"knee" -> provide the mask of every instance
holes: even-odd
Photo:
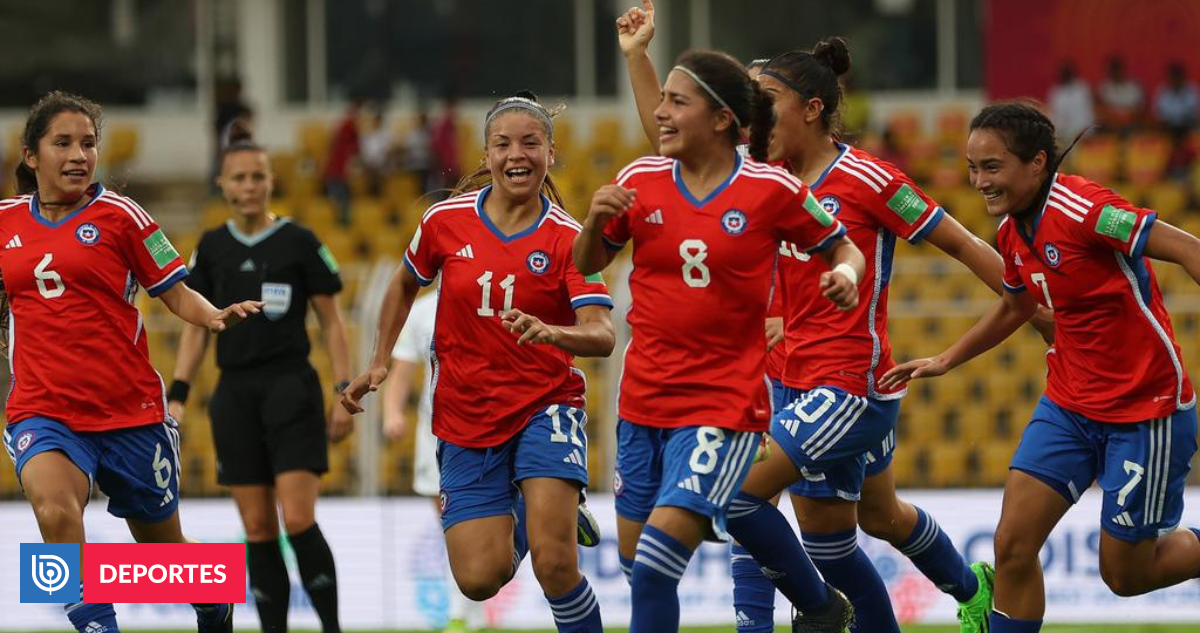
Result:
[[[1115,595],[1122,597],[1131,597],[1141,595],[1151,590],[1143,576],[1135,570],[1123,569],[1113,565],[1107,565],[1101,564],[1101,576],[1104,582]]]
[[[534,573],[542,587],[548,595],[562,595],[574,588],[577,583],[578,569],[574,544],[567,546],[560,544],[552,545],[534,548],[531,552]]]
[[[48,535],[68,532],[77,528],[82,530],[82,507],[73,499],[66,496],[40,500],[32,506],[39,525],[44,533]]]
[[[1038,564],[1038,558],[1042,543],[1030,538],[1019,530],[1012,529],[1002,525],[996,531],[994,542],[994,552],[997,567],[1006,566]]]
[[[283,518],[284,527],[288,535],[298,535],[310,529],[315,523],[311,516],[300,516],[302,517],[289,516],[285,514]]]
[[[867,505],[860,503],[858,509],[858,524],[862,531],[871,537],[895,544],[903,541],[909,535],[899,534],[900,522],[897,513],[887,506],[875,504]]]
[[[243,516],[243,522],[248,542],[256,543],[276,540],[278,537],[278,526],[277,522],[273,516]]]
[[[469,599],[477,602],[481,602],[490,599],[496,595],[504,584],[500,579],[473,577],[460,578],[456,577],[456,582],[461,593]]]

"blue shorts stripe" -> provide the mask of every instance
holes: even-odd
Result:
[[[829,432],[829,436],[818,441],[817,446],[810,453],[811,459],[818,459],[834,446],[855,425],[869,405],[866,398],[855,396],[850,408]]]
[[[745,457],[747,452],[749,433],[736,433],[733,443],[726,456],[724,463],[716,481],[707,497],[709,501],[718,506],[724,506],[732,492],[732,484],[743,470]]]

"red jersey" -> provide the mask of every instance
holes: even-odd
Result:
[[[765,431],[771,415],[765,371],[766,344],[764,326],[779,240],[795,242],[805,253],[825,249],[845,233],[841,224],[819,206],[804,184],[783,170],[737,158],[730,177],[703,200],[697,200],[684,186],[676,160],[654,157],[637,160],[617,175],[616,184],[638,191],[633,207],[612,220],[604,230],[604,240],[614,250],[633,240],[632,306],[628,319],[633,334],[626,355],[619,399],[620,417],[645,426],[669,428],[706,425],[746,431]]]
[[[605,285],[599,274],[585,278],[574,265],[571,248],[581,225],[562,209],[544,197],[542,215],[530,229],[509,236],[499,232],[483,210],[483,204],[491,186],[433,205],[425,214],[403,260],[423,286],[442,274],[431,356],[433,433],[442,439],[463,447],[480,448],[498,446],[523,429],[537,410],[559,403],[583,408],[585,379],[568,352],[549,344],[516,345],[517,336],[503,327],[500,314],[514,307],[551,325],[575,326],[575,310],[588,305],[613,306]]]
[[[766,361],[766,375],[773,380],[782,380],[784,366],[786,359],[786,341],[781,341],[768,351]],[[781,282],[779,278],[778,270],[776,270],[771,294],[771,298],[766,315],[768,318],[785,317],[784,313]]]
[[[35,416],[51,418],[78,432],[104,431],[163,422],[167,413],[163,381],[150,362],[142,316],[132,303],[139,284],[156,297],[187,276],[187,268],[155,221],[135,202],[95,184],[89,190],[92,202],[54,224],[39,215],[36,196],[27,195],[0,201],[0,268],[10,303],[9,358],[12,382],[7,404],[7,419],[10,424]]]
[[[841,154],[811,187],[820,204],[846,227],[848,236],[862,252],[867,263],[864,277],[860,280],[858,306],[847,314],[815,291],[820,275],[831,269],[823,260],[810,257],[788,243],[780,246],[780,267],[785,308],[787,356],[782,381],[790,387],[807,390],[823,385],[837,386],[852,394],[883,400],[900,398],[906,390],[880,392],[876,386],[884,373],[894,366],[887,327],[888,291],[896,236],[916,244],[934,228],[944,215],[943,210],[896,167],[848,145],[841,145]]]
[[[1008,216],[1000,225],[997,241],[1005,261],[1005,288],[1010,292],[1031,291],[1034,300],[1055,312],[1055,346],[1048,355],[1047,397],[1070,411],[1104,422],[1138,422],[1164,416],[1195,405],[1195,394],[1183,365],[1181,353],[1152,268],[1143,251],[1157,213],[1133,206],[1110,190],[1078,176],[1056,174],[1046,202],[1034,222],[1033,236],[1029,236]]]

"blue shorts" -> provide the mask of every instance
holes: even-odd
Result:
[[[523,430],[499,446],[487,448],[466,448],[439,439],[437,453],[440,475],[440,497],[443,530],[468,520],[511,514],[519,490],[515,484],[525,479],[543,477],[575,482],[585,489],[588,482],[587,459],[586,412],[574,407],[555,404],[534,415]]]
[[[794,494],[811,498],[839,498],[858,502],[869,462],[872,474],[881,472],[890,464],[895,443],[895,427],[899,411],[899,400],[878,400],[850,394],[839,387],[821,386],[810,390],[787,389],[785,397],[788,403],[772,420],[771,441],[784,451],[800,471],[803,478],[788,489]]]
[[[637,522],[646,522],[655,506],[681,507],[713,520],[713,532],[720,538],[725,538],[725,517],[729,504],[740,488],[751,467],[762,434],[755,432],[736,431],[708,426],[695,426],[669,429],[644,426],[620,418],[617,431],[618,440],[616,472],[614,478],[615,508],[620,517]]]
[[[1184,488],[1192,457],[1197,449],[1197,413],[1195,408],[1177,411],[1171,416],[1135,423],[1106,423],[1093,420],[1063,408],[1043,396],[1037,406],[1011,462],[1011,468],[1023,471],[1048,484],[1073,504],[1094,481],[1098,480],[1103,493],[1101,525],[1110,535],[1123,541],[1136,542],[1157,537],[1175,529],[1181,520]]]
[[[787,388],[782,381],[776,378],[769,378],[771,388],[770,391],[771,399],[772,415],[776,414],[783,409],[786,405],[785,397]]]
[[[108,512],[116,517],[150,523],[166,520],[177,511],[180,471],[179,460],[179,435],[177,423],[169,418],[163,423],[99,432],[74,432],[62,423],[43,417],[32,417],[7,426],[4,432],[4,442],[10,456],[15,463],[18,480],[26,463],[35,455],[49,451],[61,451],[88,477],[89,485],[98,485],[101,491],[109,497]]]

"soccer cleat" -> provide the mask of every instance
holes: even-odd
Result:
[[[577,541],[579,545],[586,547],[596,547],[600,542],[601,536],[598,522],[588,508],[585,503],[581,502],[577,511]]]
[[[829,599],[822,612],[815,611],[807,615],[794,611],[792,626],[793,633],[849,633],[849,627],[853,625],[855,620],[854,607],[841,591],[826,583],[829,594]]]
[[[442,631],[442,633],[468,633],[470,630],[462,619],[455,618],[450,620]]]
[[[766,461],[770,455],[770,443],[769,434],[763,433],[752,463],[756,463]]]
[[[960,633],[989,633],[989,620],[993,597],[994,569],[991,564],[984,562],[972,563],[971,568],[978,580],[978,589],[975,595],[967,602],[959,603],[957,614],[960,625]]]
[[[225,608],[223,617],[214,618],[213,622],[198,621],[198,633],[232,633],[233,629],[233,619],[234,603],[228,603],[226,604],[218,605],[218,609]]]

